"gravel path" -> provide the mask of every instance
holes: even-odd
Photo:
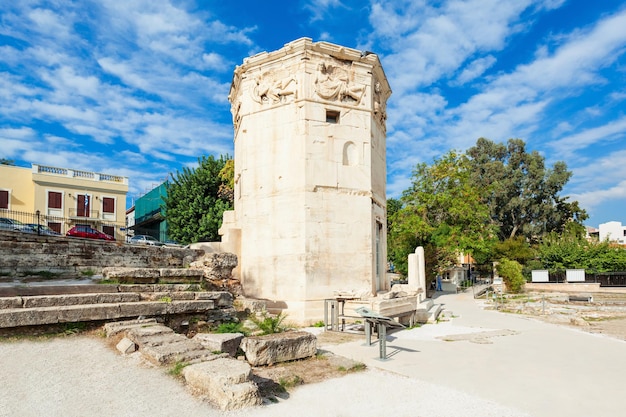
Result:
[[[86,336],[76,336],[42,341],[0,342],[0,417],[71,417],[75,416],[154,417],[164,416],[199,417],[296,416],[300,417],[313,416],[362,417],[387,415],[425,417],[447,416],[462,417],[521,417],[527,414],[456,391],[429,383],[373,369],[320,383],[302,386],[292,392],[289,398],[279,403],[235,412],[222,412],[195,398],[185,390],[183,383],[170,376],[161,368],[147,367],[134,356],[124,357],[111,350],[102,339]]]

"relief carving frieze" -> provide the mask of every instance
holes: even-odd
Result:
[[[386,108],[386,103],[391,93],[389,90],[383,92],[381,84],[379,81],[375,80],[374,85],[374,92],[373,96],[374,106],[374,117],[381,125],[384,129],[386,126],[386,121],[387,117]]]
[[[274,71],[268,71],[255,76],[255,84],[251,91],[251,96],[254,101],[262,105],[271,105],[285,102],[289,99],[295,99],[297,94],[297,80],[285,71],[278,72]]]
[[[337,61],[330,63],[322,63],[318,65],[315,83],[315,92],[322,99],[330,101],[351,102],[355,105],[360,105],[365,91],[365,86],[359,85],[353,81],[354,73],[349,65]]]

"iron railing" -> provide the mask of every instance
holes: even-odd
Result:
[[[8,210],[0,210],[0,218],[4,218],[17,221],[22,224],[22,226],[16,227],[7,226],[7,223],[0,223],[0,230],[5,231],[13,231],[29,233],[35,233],[40,235],[53,234],[49,231],[51,230],[64,236],[70,228],[76,225],[81,224],[88,225],[100,231],[104,231],[112,228],[116,231],[115,235],[124,234],[127,232],[124,224],[113,222],[91,217],[66,217],[46,215],[38,211],[34,213]],[[30,225],[24,228],[23,225]]]

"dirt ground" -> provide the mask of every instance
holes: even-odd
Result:
[[[592,296],[592,302],[570,301],[570,295],[561,293],[545,293],[536,292],[515,296],[511,295],[505,298],[502,302],[497,304],[491,300],[484,307],[514,314],[520,314],[551,323],[568,326],[584,331],[604,335],[626,341],[626,294],[588,294]]]

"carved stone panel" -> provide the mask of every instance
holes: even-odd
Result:
[[[324,62],[319,64],[314,87],[317,95],[322,99],[329,101],[347,102],[356,105],[360,105],[365,92],[365,86],[357,84],[354,80],[354,72],[349,64],[343,63],[337,60]]]

